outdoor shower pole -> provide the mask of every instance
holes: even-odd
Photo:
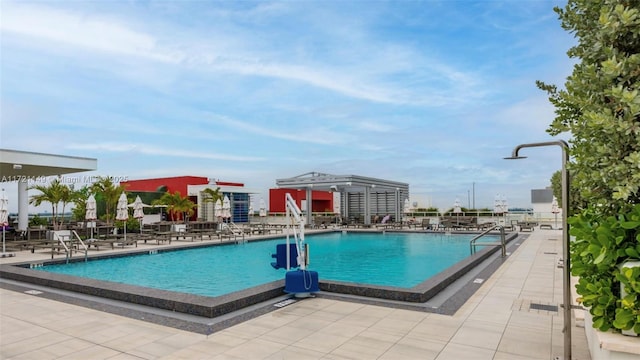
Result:
[[[512,156],[504,159],[520,159],[525,158],[518,155],[520,149],[529,147],[560,146],[562,150],[562,223],[563,245],[563,306],[564,324],[563,328],[564,338],[564,360],[570,360],[572,356],[572,352],[571,345],[572,341],[571,336],[571,300],[570,277],[570,243],[569,230],[567,221],[569,209],[569,184],[570,180],[567,168],[569,157],[568,153],[569,145],[563,140],[524,144],[517,145],[512,152]]]

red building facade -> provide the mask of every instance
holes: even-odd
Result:
[[[196,220],[201,216],[200,212],[202,204],[199,201],[197,187],[208,185],[213,188],[218,188],[234,202],[233,216],[235,220],[242,222],[246,221],[247,215],[247,210],[248,196],[243,189],[244,183],[216,181],[211,183],[208,177],[188,176],[179,176],[177,177],[169,177],[149,179],[123,181],[119,183],[129,192],[146,193],[155,193],[154,197],[157,198],[162,194],[166,192],[173,194],[177,192],[183,197],[186,197],[199,206],[189,220]],[[188,190],[196,186],[196,190]],[[177,214],[180,218],[183,214]]]
[[[172,177],[123,181],[119,183],[124,186],[126,191],[145,192],[169,192],[173,194],[177,191],[184,197],[188,196],[187,187],[189,185],[203,185],[209,183],[209,179],[205,177],[189,176],[181,176],[177,177]]]
[[[304,210],[305,208],[302,203],[306,198],[306,191],[298,189],[288,189],[278,188],[269,190],[269,211],[275,213],[282,212],[286,212],[285,203],[285,197],[286,193],[290,193],[293,198],[300,209]],[[332,192],[314,190],[312,193],[312,212],[333,212],[334,207],[333,206],[334,197]]]

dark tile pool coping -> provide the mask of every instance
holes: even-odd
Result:
[[[284,279],[217,297],[210,297],[123,284],[34,270],[30,267],[42,265],[64,263],[65,260],[53,260],[35,264],[27,262],[0,265],[0,278],[55,288],[94,296],[209,318],[213,318],[240,310],[284,295]],[[320,291],[359,296],[375,299],[393,300],[410,303],[424,303],[499,250],[499,247],[487,247],[410,289],[384,286],[379,286],[320,280]],[[133,252],[90,256],[89,260],[113,257],[130,256],[149,253],[149,250],[138,250]],[[186,249],[190,247],[185,247],[151,250],[160,252]],[[507,238],[508,242],[518,237],[516,233],[509,233]],[[199,246],[224,246],[225,244],[203,244]],[[82,259],[72,259],[72,261],[85,261]],[[269,239],[256,239],[251,241],[260,241]]]

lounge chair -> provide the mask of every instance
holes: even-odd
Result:
[[[537,223],[533,222],[521,222],[517,224],[520,226],[520,230],[521,232],[525,230],[532,231],[534,231],[535,227],[536,225],[537,227]]]

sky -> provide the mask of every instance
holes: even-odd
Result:
[[[535,87],[536,79],[562,87],[575,62],[565,54],[577,40],[561,28],[554,6],[564,6],[565,2],[541,0],[477,1],[94,1],[0,1],[0,148],[96,158],[98,170],[91,174],[135,179],[189,175],[240,183],[257,192],[252,197],[255,206],[261,197],[268,201],[268,188],[276,188],[276,180],[311,172],[365,176],[409,183],[411,202],[446,209],[458,199],[465,206],[492,208],[496,196],[505,197],[510,207],[531,207],[530,190],[549,187],[551,175],[562,167],[560,147],[527,148],[521,151],[527,160],[505,161],[517,144],[570,138],[568,134],[552,137],[545,131],[555,115],[546,93]],[[5,183],[11,211],[17,211],[17,184]]]

